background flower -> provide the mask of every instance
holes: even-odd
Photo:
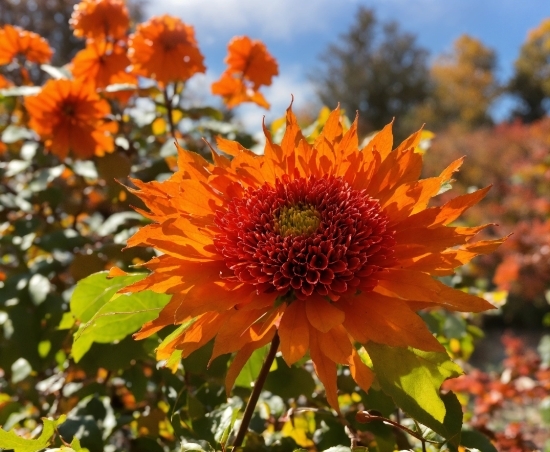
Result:
[[[258,40],[252,40],[246,36],[232,38],[228,48],[228,55],[224,61],[229,65],[218,81],[212,83],[212,93],[222,96],[226,105],[230,108],[247,101],[253,102],[265,108],[269,108],[269,104],[258,90],[263,85],[267,86],[271,85],[273,76],[278,75],[278,63],[267,50],[264,44]]]
[[[130,38],[130,49],[129,54],[133,67],[133,73],[157,80],[162,87],[171,82],[185,81],[195,74],[205,72],[206,68],[203,63],[204,58],[199,49],[195,39],[193,27],[184,23],[178,18],[165,15],[158,17],[153,17],[149,21],[137,26],[136,31]]]
[[[125,71],[130,64],[130,60],[126,54],[126,47],[119,42],[113,43],[101,40],[89,40],[86,45],[86,48],[77,53],[72,62],[71,71],[75,78],[80,78],[88,82],[90,82],[98,88],[104,88],[110,84],[123,83],[137,83],[137,78]]]
[[[118,39],[125,36],[129,26],[130,21],[127,8],[122,0],[83,0],[76,5],[73,13],[69,22],[74,31],[75,36],[89,38],[109,38]]]
[[[23,30],[19,27],[9,25],[5,25],[0,31],[0,65],[10,64],[14,58],[20,56],[29,62],[38,63],[48,63],[52,57],[53,51],[49,46],[46,40],[37,34],[32,32]]]
[[[55,154],[64,159],[70,152],[75,156],[81,158],[87,158],[113,151],[114,143],[111,134],[116,131],[116,123],[106,121],[106,117],[110,112],[109,104],[105,100],[101,100],[95,91],[95,87],[80,80],[50,80],[44,86],[41,92],[36,96],[30,96],[25,99],[25,106],[30,116],[29,124],[46,142],[46,146]]]

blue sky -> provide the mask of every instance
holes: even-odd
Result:
[[[550,17],[550,0],[275,0],[151,0],[147,11],[149,15],[171,14],[179,16],[183,21],[194,26],[200,47],[206,59],[208,73],[194,81],[192,85],[198,99],[207,95],[210,82],[216,79],[223,70],[227,44],[231,37],[244,34],[263,41],[279,62],[280,74],[264,92],[272,106],[267,119],[281,116],[288,105],[292,93],[298,106],[312,105],[315,96],[307,75],[316,64],[319,54],[349,28],[359,5],[373,8],[381,21],[396,20],[403,30],[414,33],[417,37],[417,43],[429,50],[432,58],[451,49],[453,41],[463,33],[471,34],[496,51],[498,59],[498,78],[504,81],[511,75],[514,62],[529,30],[535,27],[546,17]],[[266,112],[255,106],[237,107],[237,112],[247,127],[258,122]],[[503,101],[493,109],[498,120],[504,117],[510,102]]]

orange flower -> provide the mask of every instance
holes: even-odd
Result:
[[[0,65],[5,65],[11,63],[13,59],[20,55],[30,62],[37,63],[48,63],[52,57],[53,51],[49,46],[46,40],[37,34],[29,31],[26,31],[17,26],[5,25],[0,31]]]
[[[4,89],[9,87],[13,85],[12,84],[8,79],[7,80],[4,76],[0,75],[0,89]]]
[[[122,0],[82,0],[79,4],[75,5],[73,13],[69,22],[74,31],[74,35],[78,37],[93,38],[97,39],[109,37],[115,39],[123,38],[126,34],[130,23],[128,11]]]
[[[114,148],[112,133],[116,132],[116,122],[105,122],[105,117],[111,112],[108,102],[100,99],[93,85],[86,83],[81,80],[50,80],[44,86],[39,95],[25,98],[25,106],[30,116],[29,124],[46,142],[46,146],[55,154],[64,160],[70,151],[78,158],[88,158],[94,155],[102,156],[106,152],[112,152]]]
[[[146,324],[135,336],[142,339],[171,324],[181,325],[157,348],[157,358],[167,360],[176,349],[185,357],[214,338],[213,358],[226,353],[238,352],[228,371],[226,386],[229,392],[239,372],[254,350],[270,342],[278,331],[282,356],[290,366],[309,353],[319,378],[323,382],[330,405],[338,410],[336,374],[338,364],[346,365],[358,385],[367,391],[373,379],[372,371],[364,363],[354,345],[371,341],[396,347],[411,347],[428,351],[445,351],[415,312],[422,308],[442,306],[450,310],[478,312],[493,308],[486,300],[451,288],[431,277],[453,274],[453,269],[471,260],[474,256],[494,250],[503,240],[471,243],[472,238],[485,227],[449,227],[464,211],[484,197],[488,188],[457,197],[440,207],[427,208],[428,203],[463,162],[460,158],[438,176],[421,180],[422,156],[414,150],[421,136],[418,131],[392,151],[391,123],[362,149],[358,148],[357,121],[344,133],[338,110],[332,112],[320,136],[310,146],[299,128],[291,109],[287,110],[286,129],[281,145],[274,143],[266,129],[265,155],[257,156],[237,143],[218,137],[218,148],[234,157],[230,160],[212,151],[213,165],[195,153],[179,149],[178,171],[166,181],[144,183],[135,179],[136,193],[150,210],[141,212],[153,221],[128,240],[128,246],[152,246],[162,253],[144,265],[152,271],[145,279],[124,289],[128,292],[151,290],[173,296],[158,318]]]
[[[249,101],[254,102],[265,108],[269,108],[269,104],[258,90],[262,85],[271,86],[273,76],[278,75],[278,66],[276,61],[268,52],[264,44],[258,40],[251,41],[247,36],[233,38],[228,47],[228,55],[225,61],[229,66],[218,81],[212,83],[212,93],[222,96],[227,106],[231,108],[241,103]]]
[[[228,108],[232,108],[244,102],[253,102],[262,107],[267,109],[271,106],[260,92],[255,91],[251,88],[246,86],[242,79],[233,77],[233,76],[227,73],[223,73],[220,79],[212,84],[212,93],[223,97],[224,102]]]
[[[162,87],[171,82],[185,81],[197,73],[204,73],[206,69],[202,62],[204,58],[199,49],[195,39],[193,27],[185,24],[178,18],[165,15],[160,17],[153,17],[148,22],[138,25],[135,33],[130,40],[130,49],[129,53],[135,74],[156,79]]]
[[[104,88],[110,84],[123,83],[137,83],[137,77],[126,72],[126,68],[130,65],[130,61],[126,54],[126,48],[119,43],[111,43],[101,40],[99,41],[91,40],[87,42],[86,48],[77,53],[72,62],[72,72],[75,78],[80,78],[88,82],[90,82],[98,88]]]

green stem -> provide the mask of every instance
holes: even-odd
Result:
[[[261,392],[264,385],[270,369],[275,358],[280,342],[278,333],[276,332],[271,343],[271,346],[256,381],[251,395],[247,403],[241,424],[238,432],[233,443],[233,450],[242,445],[245,436]]]
[[[168,89],[166,86],[163,91],[165,103],[167,111],[167,116],[169,127],[169,131],[171,135],[177,143],[177,139],[175,133],[175,127],[173,122],[172,113],[172,99],[168,94]]]

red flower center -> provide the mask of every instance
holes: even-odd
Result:
[[[335,300],[348,291],[371,290],[377,283],[376,272],[393,264],[394,231],[387,229],[388,220],[378,201],[368,196],[364,190],[354,190],[343,179],[330,176],[319,178],[313,177],[291,180],[287,175],[277,181],[275,187],[265,184],[257,189],[248,189],[242,198],[232,200],[225,211],[217,211],[216,222],[221,231],[214,240],[216,248],[224,257],[227,265],[234,273],[234,279],[255,285],[259,293],[276,290],[284,294],[293,291],[297,298],[303,299],[315,292]]]

